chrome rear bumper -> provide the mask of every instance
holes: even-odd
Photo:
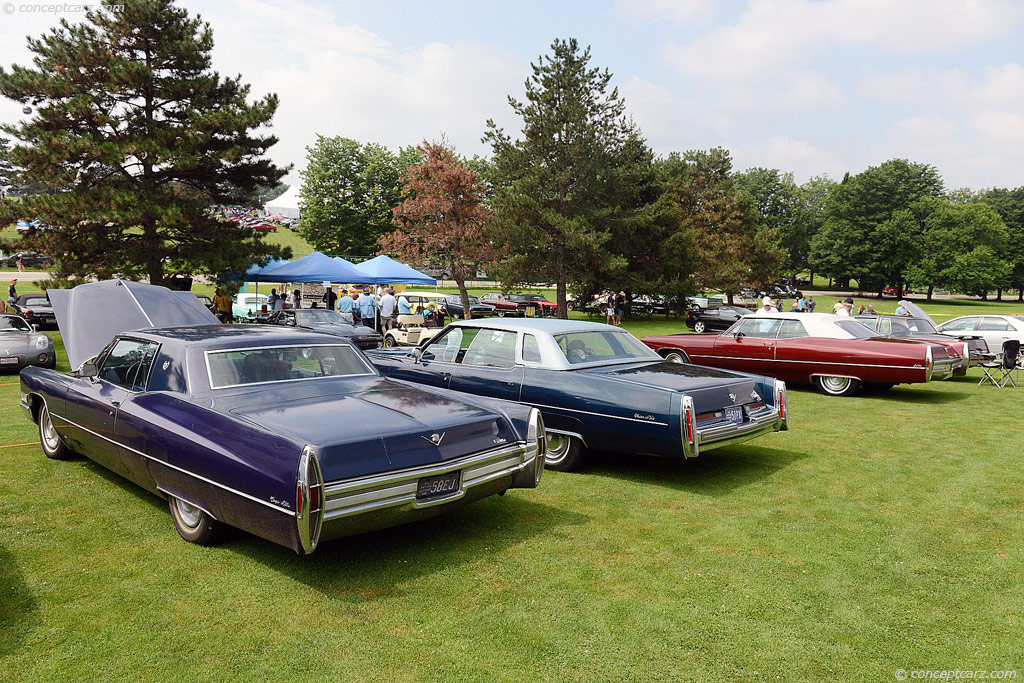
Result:
[[[324,485],[323,539],[334,538],[399,524],[441,513],[449,509],[510,488],[528,488],[536,485],[543,464],[525,443],[518,443],[445,462],[348,480],[329,482]],[[424,500],[417,499],[418,482],[422,478],[452,473],[461,470],[460,488],[445,496]]]
[[[748,415],[748,420],[741,424],[726,424],[707,427],[702,429],[698,426],[696,433],[696,443],[692,455],[687,453],[688,458],[707,450],[740,443],[769,433],[783,430],[787,428],[786,422],[781,417],[778,409],[769,409]],[[690,445],[684,442],[684,446]]]

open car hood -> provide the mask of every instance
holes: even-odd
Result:
[[[925,311],[915,304],[909,301],[900,299],[898,303],[911,314],[912,317],[926,319],[934,325],[938,325]]]
[[[176,292],[164,287],[123,280],[108,280],[79,285],[71,289],[51,289],[47,291],[67,353],[71,367],[76,370],[81,364],[101,351],[115,335],[140,329],[213,324],[219,323],[216,318],[191,292]]]

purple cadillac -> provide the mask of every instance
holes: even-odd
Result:
[[[225,527],[236,527],[308,555],[324,540],[425,518],[510,488],[533,488],[540,482],[544,462],[544,426],[538,410],[512,403],[475,397],[384,378],[351,342],[332,336],[281,327],[219,324],[195,297],[129,281],[114,280],[49,292],[74,373],[31,367],[21,372],[21,405],[38,425],[43,451],[49,458],[66,459],[82,454],[168,501],[175,528],[184,539],[201,544],[215,543]]]

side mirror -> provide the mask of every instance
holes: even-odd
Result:
[[[31,327],[34,332],[39,332],[40,328],[40,325],[38,324],[32,324]]]
[[[98,375],[98,368],[95,363],[91,362],[87,362],[80,367],[79,374],[80,377],[93,378]]]

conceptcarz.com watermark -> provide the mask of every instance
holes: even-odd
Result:
[[[98,5],[67,3],[29,3],[19,4],[7,2],[2,5],[3,14],[10,15],[17,13],[34,14],[51,14],[82,13]],[[118,12],[123,9],[123,5],[112,5],[107,8],[114,12]]]
[[[949,680],[972,679],[1001,680],[1012,680],[1017,678],[1017,670],[958,670],[913,670],[897,669],[895,673],[895,678],[900,681],[911,680]]]

